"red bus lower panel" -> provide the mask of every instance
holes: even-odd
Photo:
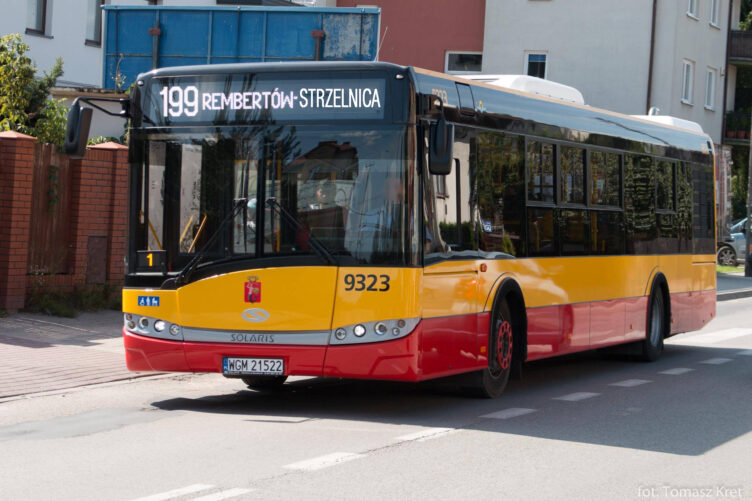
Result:
[[[132,371],[151,371],[184,372],[192,370],[188,366],[182,346],[180,342],[152,338],[130,333],[124,327],[123,332],[127,368]]]
[[[421,322],[411,334],[403,338],[376,343],[358,344],[339,346],[330,346],[327,351],[322,375],[330,377],[381,379],[408,381],[417,381],[421,379],[420,364],[420,341],[423,321]]]
[[[261,345],[180,342],[150,338],[124,331],[127,367],[133,371],[222,372],[222,357],[284,358],[286,374],[337,377],[417,381],[480,369],[487,365],[488,335],[490,316],[487,312],[482,314],[423,319],[411,334],[403,338],[374,343],[333,346]],[[528,361],[644,339],[647,319],[647,297],[625,299],[528,309]],[[671,295],[672,334],[700,329],[715,316],[715,290]]]
[[[222,372],[222,359],[226,356],[243,357],[282,358],[285,362],[285,372],[291,374],[321,376],[326,346],[299,346],[281,345],[277,346],[210,343],[188,343],[158,339],[137,335],[124,330],[124,341],[126,352],[126,363],[129,370],[136,371],[197,372]]]

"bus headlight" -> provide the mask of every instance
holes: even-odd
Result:
[[[160,332],[164,331],[166,325],[165,321],[161,320],[157,320],[154,324],[154,327],[155,331]]]
[[[144,317],[140,317],[138,323],[139,327],[142,329],[148,329],[149,323],[149,322],[148,318]]]
[[[169,329],[169,333],[173,336],[177,336],[180,335],[181,331],[181,327],[180,326],[176,324],[172,324]]]
[[[411,334],[419,324],[421,318],[417,318],[376,320],[368,322],[339,326],[330,331],[329,343],[333,345],[344,345],[364,343],[372,343],[390,341],[401,338]]]

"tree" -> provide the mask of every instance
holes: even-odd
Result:
[[[37,69],[26,53],[29,49],[28,45],[23,43],[19,34],[12,34],[0,38],[0,130],[13,130],[34,135],[44,142],[48,142],[62,146],[64,139],[67,111],[60,100],[49,98],[49,90],[54,86],[57,79],[64,74],[62,59],[58,58],[54,66],[40,78],[34,79]]]
[[[742,0],[741,5],[740,26],[740,30],[749,31],[752,27],[752,0]]]
[[[0,129],[5,130],[15,130],[24,129],[28,119],[27,109],[30,102],[29,87],[33,79],[35,69],[30,59],[24,55],[28,49],[28,45],[22,43],[20,35],[13,34],[0,38]]]

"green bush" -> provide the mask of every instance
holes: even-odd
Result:
[[[31,59],[25,55],[29,49],[28,45],[22,42],[20,34],[10,34],[0,38],[0,130],[12,130],[33,135],[42,141],[62,146],[64,142],[67,112],[61,101],[49,98],[49,92],[59,77],[63,75],[63,66],[62,59],[58,58],[54,66],[39,78],[35,78],[37,70]]]
[[[51,290],[33,289],[26,302],[25,311],[44,313],[48,315],[62,317],[73,318],[77,316],[76,311],[68,294],[58,290]]]
[[[87,144],[90,146],[109,142],[113,142],[120,143],[120,139],[112,136],[98,136],[93,138],[88,139]]]
[[[81,311],[93,312],[106,309],[121,310],[121,298],[118,288],[109,284],[99,285],[75,285],[72,290],[66,291],[45,288],[44,276],[39,275],[36,279],[36,284],[27,298],[25,311],[38,312],[54,316],[74,318]]]

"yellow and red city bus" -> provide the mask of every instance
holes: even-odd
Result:
[[[123,306],[127,366],[134,371],[219,372],[259,389],[280,386],[289,375],[417,381],[465,373],[467,384],[483,396],[497,397],[525,361],[623,344],[647,361],[659,357],[665,337],[703,327],[715,314],[714,151],[709,136],[624,115],[412,68],[382,63],[223,64],[159,69],[140,76],[130,101],[131,128],[130,220]]]

